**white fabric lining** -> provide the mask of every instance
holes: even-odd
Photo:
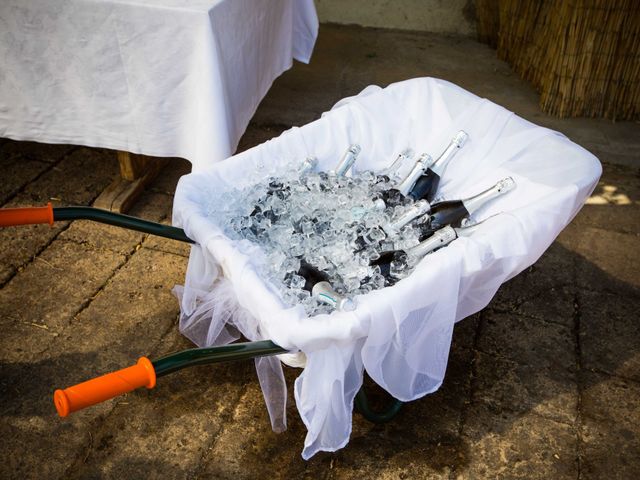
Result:
[[[176,191],[173,220],[200,244],[193,247],[182,302],[182,331],[196,332],[190,323],[201,317],[193,307],[212,299],[209,295],[221,269],[232,284],[237,302],[248,313],[241,325],[258,339],[270,339],[285,348],[306,354],[306,367],[295,383],[296,404],[308,431],[302,455],[306,459],[321,450],[333,451],[345,445],[350,434],[353,397],[361,384],[364,369],[382,387],[399,400],[410,401],[436,390],[443,382],[454,323],[485,307],[502,283],[535,262],[577,212],[595,186],[602,169],[596,158],[558,133],[534,125],[493,104],[442,80],[423,78],[393,84],[384,89],[366,88],[363,95],[340,102],[320,119],[301,128],[293,128],[276,138],[203,171],[182,178]],[[252,262],[259,261],[240,253],[204,213],[208,189],[246,185],[258,165],[267,177],[293,158],[318,157],[321,170],[331,169],[349,145],[358,142],[362,147],[357,169],[381,168],[408,146],[437,156],[455,132],[463,127],[471,138],[446,170],[441,191],[445,198],[458,198],[478,192],[508,174],[516,178],[517,189],[476,213],[477,221],[500,212],[506,212],[488,220],[472,237],[462,238],[424,258],[411,276],[388,288],[357,297],[357,310],[307,318],[300,307],[285,308],[272,288],[261,281]],[[275,428],[282,408],[282,384],[262,385]],[[221,319],[210,317],[214,309],[204,306],[211,323],[205,337],[191,338],[201,346],[219,331]],[[277,368],[268,364],[270,376]]]

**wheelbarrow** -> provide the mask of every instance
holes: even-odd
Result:
[[[402,404],[436,391],[444,380],[454,323],[486,307],[502,284],[534,263],[578,212],[602,173],[600,164],[594,156],[559,133],[535,125],[489,101],[442,80],[421,78],[392,84],[385,88],[369,87],[356,96],[341,101],[318,120],[299,128],[293,127],[279,137],[204,169],[182,177],[175,192],[172,219],[175,227],[160,226],[142,221],[83,209],[40,211],[39,222],[89,217],[113,224],[121,221],[128,227],[193,243],[184,287],[180,295],[182,333],[201,347],[208,347],[234,328],[254,342],[181,352],[155,361],[142,360],[135,366],[107,377],[104,390],[84,387],[104,384],[101,380],[68,389],[58,395],[62,414],[74,388],[81,392],[71,403],[82,406],[140,386],[153,387],[156,377],[189,365],[241,358],[254,358],[273,424],[274,412],[282,414],[286,397],[281,364],[273,357],[288,362],[283,352],[304,352],[306,366],[294,384],[296,405],[308,432],[302,455],[306,460],[319,451],[334,451],[345,446],[351,433],[351,413],[354,403],[369,420],[385,421],[393,417]],[[460,129],[468,133],[470,140],[449,165],[441,180],[439,196],[446,199],[463,198],[494,184],[501,178],[512,177],[518,186],[517,194],[479,210],[474,221],[488,219],[470,238],[460,238],[421,260],[411,275],[392,286],[356,297],[356,310],[308,318],[302,307],[286,307],[258,274],[254,252],[227,237],[210,215],[212,203],[224,204],[224,194],[282,172],[293,160],[316,156],[319,170],[329,171],[348,146],[357,143],[363,147],[354,169],[380,171],[405,148],[437,155]],[[213,315],[218,285],[226,285],[246,314],[240,319],[221,320]],[[372,412],[361,389],[364,372],[395,399],[385,411]]]
[[[64,418],[71,413],[91,406],[143,387],[150,389],[155,388],[157,378],[173,373],[188,367],[231,361],[251,359],[260,357],[287,353],[287,350],[269,340],[245,342],[213,347],[189,349],[173,353],[152,361],[142,356],[135,365],[110,373],[64,389],[57,389],[54,394],[54,405],[59,415]],[[193,244],[182,229],[126,215],[86,206],[54,207],[49,203],[43,207],[10,208],[0,209],[0,227],[7,227],[31,224],[52,224],[56,221],[89,220]],[[392,419],[399,411],[403,403],[393,398],[386,409],[376,412],[371,408],[365,391],[362,387],[356,397],[356,408],[368,420],[375,423],[383,423]]]

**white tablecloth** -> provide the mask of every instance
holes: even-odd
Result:
[[[292,58],[308,63],[317,34],[318,21],[312,0],[1,0],[0,5],[0,137],[54,143],[67,143],[110,148],[156,156],[177,156],[189,159],[196,169],[230,156],[259,104],[275,78],[292,65]]]

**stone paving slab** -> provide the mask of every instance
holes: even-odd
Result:
[[[571,370],[576,368],[576,359],[574,347],[575,335],[570,329],[560,324],[518,316],[514,314],[494,313],[489,309],[484,312],[480,335],[477,347],[478,351],[524,365],[532,366],[537,368]]]
[[[582,427],[580,431],[581,445],[580,451],[581,467],[581,479],[629,479],[638,478],[638,452],[640,452],[640,437],[638,433],[638,413],[640,409],[640,387],[638,383],[616,377],[585,373],[584,378],[586,387],[583,396],[583,406]]]
[[[638,250],[639,234],[623,234],[602,228],[570,226],[567,230],[567,234],[574,234],[572,245],[573,251],[582,257],[577,265],[577,286],[586,289],[597,289],[602,287],[611,291],[622,289],[627,293],[640,288],[640,257],[630,253]]]
[[[70,227],[60,234],[60,238],[71,240],[75,242],[85,244],[97,249],[104,249],[125,255],[130,254],[148,235],[143,233],[91,221],[81,221],[74,221]],[[145,192],[127,214],[133,216],[156,222],[160,221],[167,217],[172,207],[172,197],[161,193]]]
[[[23,191],[2,206],[7,207],[20,207],[43,206],[50,201],[56,206],[74,204],[85,205],[91,202],[110,183],[117,171],[112,151],[100,149],[78,148],[72,149],[62,148],[53,148],[59,161],[41,176],[26,186]],[[5,282],[20,268],[50,243],[68,224],[64,222],[58,222],[52,227],[41,225],[25,226],[0,230],[0,284]],[[44,159],[50,159],[47,148],[31,143],[25,147],[28,152],[33,150]],[[12,155],[0,156],[3,166],[6,161],[11,161]],[[8,144],[2,149],[7,151]],[[70,150],[68,155],[62,154]],[[8,149],[13,152],[15,147]]]
[[[0,157],[10,162],[16,161],[27,160],[45,162],[53,164],[57,163],[65,156],[69,153],[81,147],[72,145],[58,144],[49,144],[27,141],[17,142],[7,139],[3,139],[5,140],[0,146]]]
[[[271,429],[262,394],[254,372],[247,372],[243,369],[236,380],[246,384],[242,395],[234,405],[233,412],[228,418],[224,427],[203,458],[202,468],[197,472],[197,478],[243,479],[258,478],[266,474],[271,478],[301,478],[309,470],[316,473],[309,478],[318,478],[319,470],[313,466],[321,460],[316,460],[307,464],[299,457],[305,433],[302,423],[296,415],[290,394],[288,412],[290,416],[287,431],[281,435],[274,433]]]
[[[12,197],[18,193],[30,182],[36,178],[45,171],[51,168],[51,165],[46,162],[26,159],[17,159],[5,158],[2,163],[3,167],[3,174],[4,180],[0,185],[0,204],[4,204]]]
[[[152,235],[147,235],[144,241],[144,246],[148,248],[188,258],[190,254],[191,244],[184,242]],[[168,225],[172,225],[170,208],[160,223]]]
[[[475,379],[473,401],[484,404],[493,411],[526,414],[531,412],[545,418],[568,424],[573,424],[577,415],[578,401],[577,372],[568,369],[516,363],[499,357],[477,353],[475,363]]]
[[[76,463],[82,463],[91,450],[100,446],[93,444],[93,437],[109,412],[124,399],[148,398],[148,392],[137,391],[113,401],[77,413],[64,420],[58,419],[53,406],[52,393],[54,388],[62,388],[132,364],[141,355],[152,352],[169,330],[175,329],[177,305],[169,290],[184,277],[184,259],[142,248],[121,268],[92,300],[50,343],[47,349],[34,359],[26,355],[22,358],[4,360],[0,366],[4,385],[2,389],[3,419],[1,432],[14,439],[9,447],[5,447],[4,454],[12,458],[24,458],[21,464],[0,464],[0,477],[5,478],[43,477],[68,478]],[[30,443],[39,447],[25,453],[21,450]],[[51,464],[42,461],[43,452],[52,460]],[[67,308],[67,301],[56,304]]]
[[[106,363],[99,365],[80,366],[73,376],[81,377],[86,368],[86,374],[97,371],[108,371],[119,368],[151,350],[169,330],[176,326],[178,306],[171,290],[175,284],[183,281],[185,269],[184,259],[141,247],[129,260],[110,280],[87,308],[78,315],[72,326],[60,335],[61,341],[75,345],[74,351],[83,352],[95,351],[99,347]],[[82,342],[82,338],[91,338],[91,342]]]
[[[88,450],[88,456],[75,464],[68,478],[185,478],[193,476],[201,460],[221,430],[225,428],[245,387],[244,380],[252,375],[250,362],[236,368],[224,364],[188,369],[176,374],[162,378],[155,390],[147,395],[128,395],[126,399],[118,402],[99,430],[94,433],[93,445],[99,447]],[[189,348],[188,343],[174,329],[162,341],[160,349],[172,351]]]
[[[20,191],[30,182],[46,171],[50,169],[69,153],[78,148],[70,145],[54,145],[31,142],[15,142],[7,141],[0,145],[0,156],[2,163],[3,181],[0,185],[0,205],[3,204]]]
[[[22,270],[24,266],[39,254],[42,250],[46,248],[61,231],[68,226],[68,222],[56,222],[52,228],[48,225],[30,225],[15,227],[4,228],[0,230],[0,285],[4,284],[12,278],[15,273]],[[9,208],[13,207],[32,206],[31,202],[16,201],[3,206]]]
[[[601,371],[640,381],[640,352],[638,348],[640,337],[640,296],[623,296],[602,292],[592,292],[587,291],[579,293],[580,309],[580,345],[583,365],[585,369]]]
[[[578,479],[579,465],[577,458],[577,442],[574,427],[532,414],[520,415],[492,409],[485,405],[473,405],[468,412],[463,432],[464,439],[467,446],[467,456],[460,461],[462,467],[456,470],[455,478],[536,479]]]
[[[173,195],[178,181],[180,177],[191,172],[191,164],[186,160],[178,158],[170,158],[167,166],[161,170],[157,177],[147,186],[146,191],[159,193],[163,193],[169,195]]]
[[[63,329],[69,325],[73,316],[100,290],[111,275],[112,271],[124,263],[125,257],[113,253],[99,252],[75,243],[56,240],[40,255],[0,291],[0,325],[8,330],[0,337],[0,355],[3,360],[17,361],[21,359],[35,360],[50,344],[52,339],[60,335]]]
[[[30,184],[24,189],[25,197],[30,198],[35,206],[43,205],[50,201],[56,205],[86,205],[95,199],[97,194],[109,185],[118,173],[117,166],[113,160],[115,152],[110,150],[81,147],[74,150],[51,169],[47,174],[42,176],[36,181]],[[73,175],[68,174],[73,171]]]

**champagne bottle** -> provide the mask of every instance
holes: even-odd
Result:
[[[352,167],[361,151],[361,147],[357,144],[352,144],[349,148],[345,153],[338,164],[334,171],[336,176],[344,176]]]
[[[380,227],[375,226],[364,232],[356,238],[355,243],[357,250],[355,251],[359,251],[369,246],[376,245],[388,238],[398,235],[403,227],[414,220],[424,215],[430,211],[431,205],[425,200],[421,200],[408,207],[405,212]]]
[[[402,227],[416,218],[425,214],[429,211],[430,207],[429,203],[425,201],[420,201],[410,206],[408,210],[399,217],[382,226],[382,228],[374,227],[359,235],[354,241],[357,253],[368,246],[376,245],[389,236],[396,235]],[[402,182],[397,187],[382,191],[372,199],[377,202],[383,201],[386,206],[392,208],[403,204],[407,201],[406,196],[416,178],[428,168],[432,161],[431,157],[424,152],[418,159],[412,169]]]
[[[386,182],[396,183],[400,181],[399,171],[402,166],[404,162],[413,157],[413,152],[411,149],[407,148],[398,155],[391,165],[385,168],[377,174],[379,181]]]
[[[381,192],[376,198],[381,198],[389,208],[401,205],[407,202],[407,195],[415,182],[426,170],[432,162],[432,158],[427,154],[425,153],[420,156],[407,176],[393,188]]]
[[[318,164],[318,161],[316,157],[312,156],[308,156],[302,163],[300,167],[298,169],[298,176],[302,176],[308,173],[316,168]]]
[[[510,177],[503,180],[485,192],[469,199],[441,202],[432,206],[427,200],[420,200],[413,204],[402,214],[390,222],[382,226],[382,232],[374,227],[356,239],[356,246],[361,249],[390,237],[396,236],[405,225],[430,212],[430,222],[422,228],[421,241],[433,232],[446,224],[459,222],[471,213],[468,208],[477,209],[481,205],[495,196],[510,191],[513,181]]]
[[[423,153],[418,159],[412,169],[401,183],[397,185],[397,189],[403,196],[407,196],[412,189],[417,179],[429,169],[433,162],[432,157],[426,153]]]
[[[428,222],[423,224],[422,230],[419,238],[421,241],[432,235],[435,231],[447,225],[455,227],[461,226],[461,222],[491,200],[505,194],[514,189],[516,185],[514,181],[511,177],[506,177],[498,182],[492,187],[474,196],[465,199],[439,202],[431,206]]]
[[[448,225],[436,231],[429,237],[421,242],[417,245],[406,250],[407,255],[411,259],[419,259],[432,252],[449,244],[454,240],[462,236],[467,237],[473,234],[478,228],[482,224],[489,219],[500,214],[496,214],[472,225],[467,225],[463,227],[455,227]]]
[[[469,226],[461,227],[454,227],[448,225],[433,233],[430,237],[413,247],[403,250],[395,250],[382,252],[379,258],[370,263],[371,266],[377,265],[380,269],[380,273],[385,277],[386,285],[394,284],[406,270],[416,264],[418,260],[430,253],[449,244],[454,240],[462,236],[469,236],[473,234],[483,222],[497,215],[491,216],[484,220]]]
[[[251,217],[255,217],[257,214],[261,213],[273,223],[278,220],[278,216],[269,208],[263,208],[268,198],[274,196],[283,201],[288,199],[291,194],[291,187],[284,178],[278,177],[270,177],[266,193],[258,201],[250,215]],[[297,170],[298,175],[301,177],[307,174],[317,166],[318,162],[316,157],[310,156],[305,159]]]
[[[432,206],[425,200],[419,200],[419,201],[410,206],[406,211],[390,222],[381,227],[388,236],[396,236],[403,227],[417,218],[429,212]]]
[[[342,296],[335,291],[331,285],[329,277],[324,273],[302,259],[297,275],[305,279],[303,289],[308,291],[319,301],[327,304],[341,311],[350,311],[355,309],[355,302],[349,298]]]
[[[374,226],[366,230],[363,228],[360,234],[355,240],[356,252],[358,252],[369,246],[378,246],[380,242],[391,237],[398,235],[403,227],[415,219],[429,212],[430,206],[428,202],[424,201],[419,201],[412,205],[404,212],[396,218],[380,227]]]
[[[468,134],[461,129],[453,138],[448,146],[442,154],[416,181],[408,195],[412,200],[425,199],[431,203],[436,195],[440,180],[449,162],[456,154],[460,148],[464,145],[468,138]]]

